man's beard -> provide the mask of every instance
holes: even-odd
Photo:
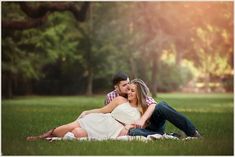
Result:
[[[125,98],[128,98],[128,94],[124,93],[123,93],[119,94],[119,95]]]

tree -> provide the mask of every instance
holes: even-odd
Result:
[[[76,21],[84,21],[85,19],[86,12],[89,6],[89,3],[82,4],[81,10],[75,9],[75,5],[71,6],[71,4],[63,3],[32,3],[32,4],[25,2],[20,3],[8,2],[4,2],[3,7],[2,30],[3,34],[2,38],[3,44],[2,42],[3,66],[2,65],[3,73],[3,80],[5,84],[3,88],[6,97],[13,97],[13,89],[20,89],[19,87],[23,82],[26,87],[26,92],[30,94],[32,89],[31,84],[31,80],[42,78],[43,74],[41,69],[47,64],[55,61],[57,57],[62,55],[53,49],[51,49],[49,45],[55,46],[55,43],[61,43],[62,41],[58,42],[58,40],[62,36],[55,36],[58,34],[53,32],[56,28],[45,30],[48,24],[44,23],[45,24],[37,29],[29,29],[38,26],[32,23],[32,21],[39,21],[41,26],[41,20],[44,19],[54,17],[52,16],[48,17],[48,12],[53,10],[54,11],[70,10],[75,15],[76,13]],[[27,20],[21,20],[25,15],[25,14],[31,18]],[[70,47],[69,44],[72,45],[69,40],[63,40],[68,42],[68,51]],[[64,30],[64,26],[57,29],[62,29],[61,33]],[[11,20],[14,16],[15,21]],[[14,10],[13,12],[9,10]],[[61,52],[61,49],[58,51]]]
[[[169,75],[165,70],[167,68],[171,71],[179,76],[186,72],[181,67],[177,68],[172,65],[166,65],[164,60],[160,59],[165,51],[174,51],[176,55],[176,65],[181,64],[186,59],[191,60],[198,68],[202,70],[201,65],[208,58],[197,52],[202,48],[207,56],[210,52],[216,66],[216,73],[225,74],[220,71],[229,71],[233,64],[232,55],[233,57],[233,18],[231,2],[139,2],[135,3],[129,2],[22,2],[3,2],[2,17],[2,53],[3,58],[2,62],[4,89],[8,89],[9,93],[19,93],[16,87],[24,87],[28,86],[28,93],[40,91],[51,91],[47,94],[65,94],[86,93],[90,95],[100,86],[108,87],[112,75],[117,71],[122,70],[129,74],[131,78],[140,77],[149,85],[154,96],[164,80],[159,74],[166,76]],[[174,77],[164,82],[170,84],[175,84]],[[200,28],[206,37],[205,41],[199,32]],[[209,41],[213,43],[208,46],[202,45]],[[213,29],[213,33],[208,29],[208,25]]]
[[[44,2],[38,3],[32,2],[30,6],[30,2],[19,2],[20,7],[23,12],[30,18],[26,20],[7,20],[3,19],[2,24],[2,29],[7,30],[5,29],[21,30],[33,28],[40,26],[46,22],[48,17],[49,13],[57,11],[70,11],[74,16],[78,22],[84,22],[86,18],[87,11],[89,7],[89,2],[84,2],[79,10],[77,7],[74,3],[66,2],[56,2],[58,3],[52,2]],[[13,2],[3,2],[3,5],[7,5]]]
[[[218,39],[223,37],[223,31],[216,27],[211,27],[213,26],[209,25],[205,28],[198,28],[196,34],[197,32],[197,37],[193,39],[194,46],[195,50],[196,51],[199,58],[199,67],[203,77],[205,86],[207,92],[210,92],[211,90],[209,85],[211,76],[216,76],[218,77],[226,75],[224,74],[229,74],[232,69],[229,63],[230,54],[228,53],[226,54],[224,47],[223,49],[223,44],[219,44],[221,43],[221,39]]]

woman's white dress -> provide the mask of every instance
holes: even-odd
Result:
[[[130,124],[137,120],[141,117],[141,115],[137,108],[130,105],[129,102],[127,102],[117,106],[111,113],[105,113],[107,114],[99,113],[92,113],[85,116],[82,118],[76,120],[80,124],[81,128],[85,129],[87,131],[88,135],[89,138],[102,139],[116,138],[124,126],[120,123],[126,124]]]

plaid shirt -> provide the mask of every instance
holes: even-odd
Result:
[[[114,89],[113,91],[109,93],[106,95],[106,99],[104,103],[104,105],[106,105],[110,103],[113,99],[119,96],[119,95]],[[147,105],[156,104],[157,104],[155,100],[151,97],[148,96],[146,99],[146,101]]]
[[[115,91],[117,90],[113,90],[113,91],[109,93],[106,95],[106,99],[104,103],[104,105],[106,105],[110,103],[113,99],[119,96],[119,94]]]

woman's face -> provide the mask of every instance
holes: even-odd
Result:
[[[128,96],[128,100],[130,101],[137,100],[137,86],[134,84],[129,84]]]

